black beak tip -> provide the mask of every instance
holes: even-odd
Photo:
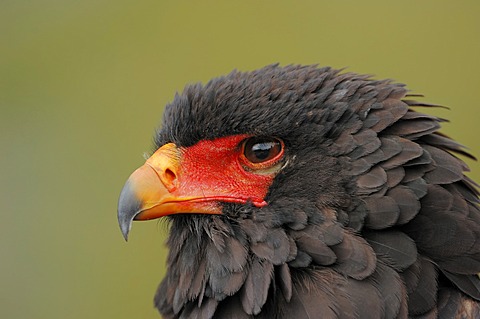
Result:
[[[126,241],[128,241],[128,237],[131,227],[131,221],[125,220],[120,218],[120,210],[119,212],[119,223],[120,229],[125,240]]]
[[[121,192],[118,203],[118,222],[123,236],[126,241],[128,241],[128,235],[130,231],[133,221],[136,215],[140,212],[141,206],[141,201],[136,197],[135,193],[132,189],[131,185],[129,181],[127,181]]]

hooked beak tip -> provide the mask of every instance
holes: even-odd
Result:
[[[123,223],[119,222],[120,224],[120,228],[123,236],[126,242],[127,240],[128,242],[128,237],[131,226],[131,222],[129,223]]]
[[[121,232],[125,240],[128,241],[128,235],[130,231],[133,221],[140,211],[141,210],[142,202],[137,197],[131,186],[130,180],[128,180],[122,190],[119,198],[118,207],[118,220]]]

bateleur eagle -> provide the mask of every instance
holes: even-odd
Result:
[[[153,300],[163,318],[480,318],[480,218],[478,185],[464,174],[468,167],[457,155],[473,158],[462,146],[438,131],[442,119],[416,111],[418,107],[436,106],[416,101],[403,85],[352,73],[343,73],[328,67],[271,65],[252,72],[233,72],[204,84],[190,85],[166,107],[161,127],[155,135],[155,152],[126,182],[119,199],[118,218],[123,235],[126,239],[133,220],[146,220],[167,216],[170,223],[168,269]]]

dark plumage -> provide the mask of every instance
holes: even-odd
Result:
[[[175,214],[170,216],[168,271],[155,296],[155,305],[165,318],[480,318],[480,240],[480,215],[477,185],[463,174],[469,168],[456,154],[472,157],[458,144],[439,132],[441,119],[417,112],[416,106],[436,106],[415,101],[402,84],[372,80],[368,76],[312,66],[271,66],[245,73],[235,71],[226,76],[214,79],[205,85],[190,85],[166,107],[162,124],[155,137],[156,149],[173,142],[183,155],[202,141],[240,135],[276,138],[283,143],[284,153],[277,163],[264,199],[267,205],[257,204],[253,200],[220,202],[222,214]],[[128,233],[132,219],[144,219],[132,195],[130,181],[122,193],[119,206],[119,218],[124,234]],[[168,181],[177,180],[176,171],[165,168]]]

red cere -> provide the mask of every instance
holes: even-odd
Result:
[[[257,207],[262,207],[267,205],[264,199],[273,180],[275,174],[258,174],[252,171],[245,170],[242,164],[242,142],[250,135],[235,135],[212,140],[204,140],[190,147],[182,148],[181,172],[179,180],[180,185],[179,190],[185,195],[193,193],[201,193],[206,200],[215,200],[223,202],[244,203],[250,201]]]

